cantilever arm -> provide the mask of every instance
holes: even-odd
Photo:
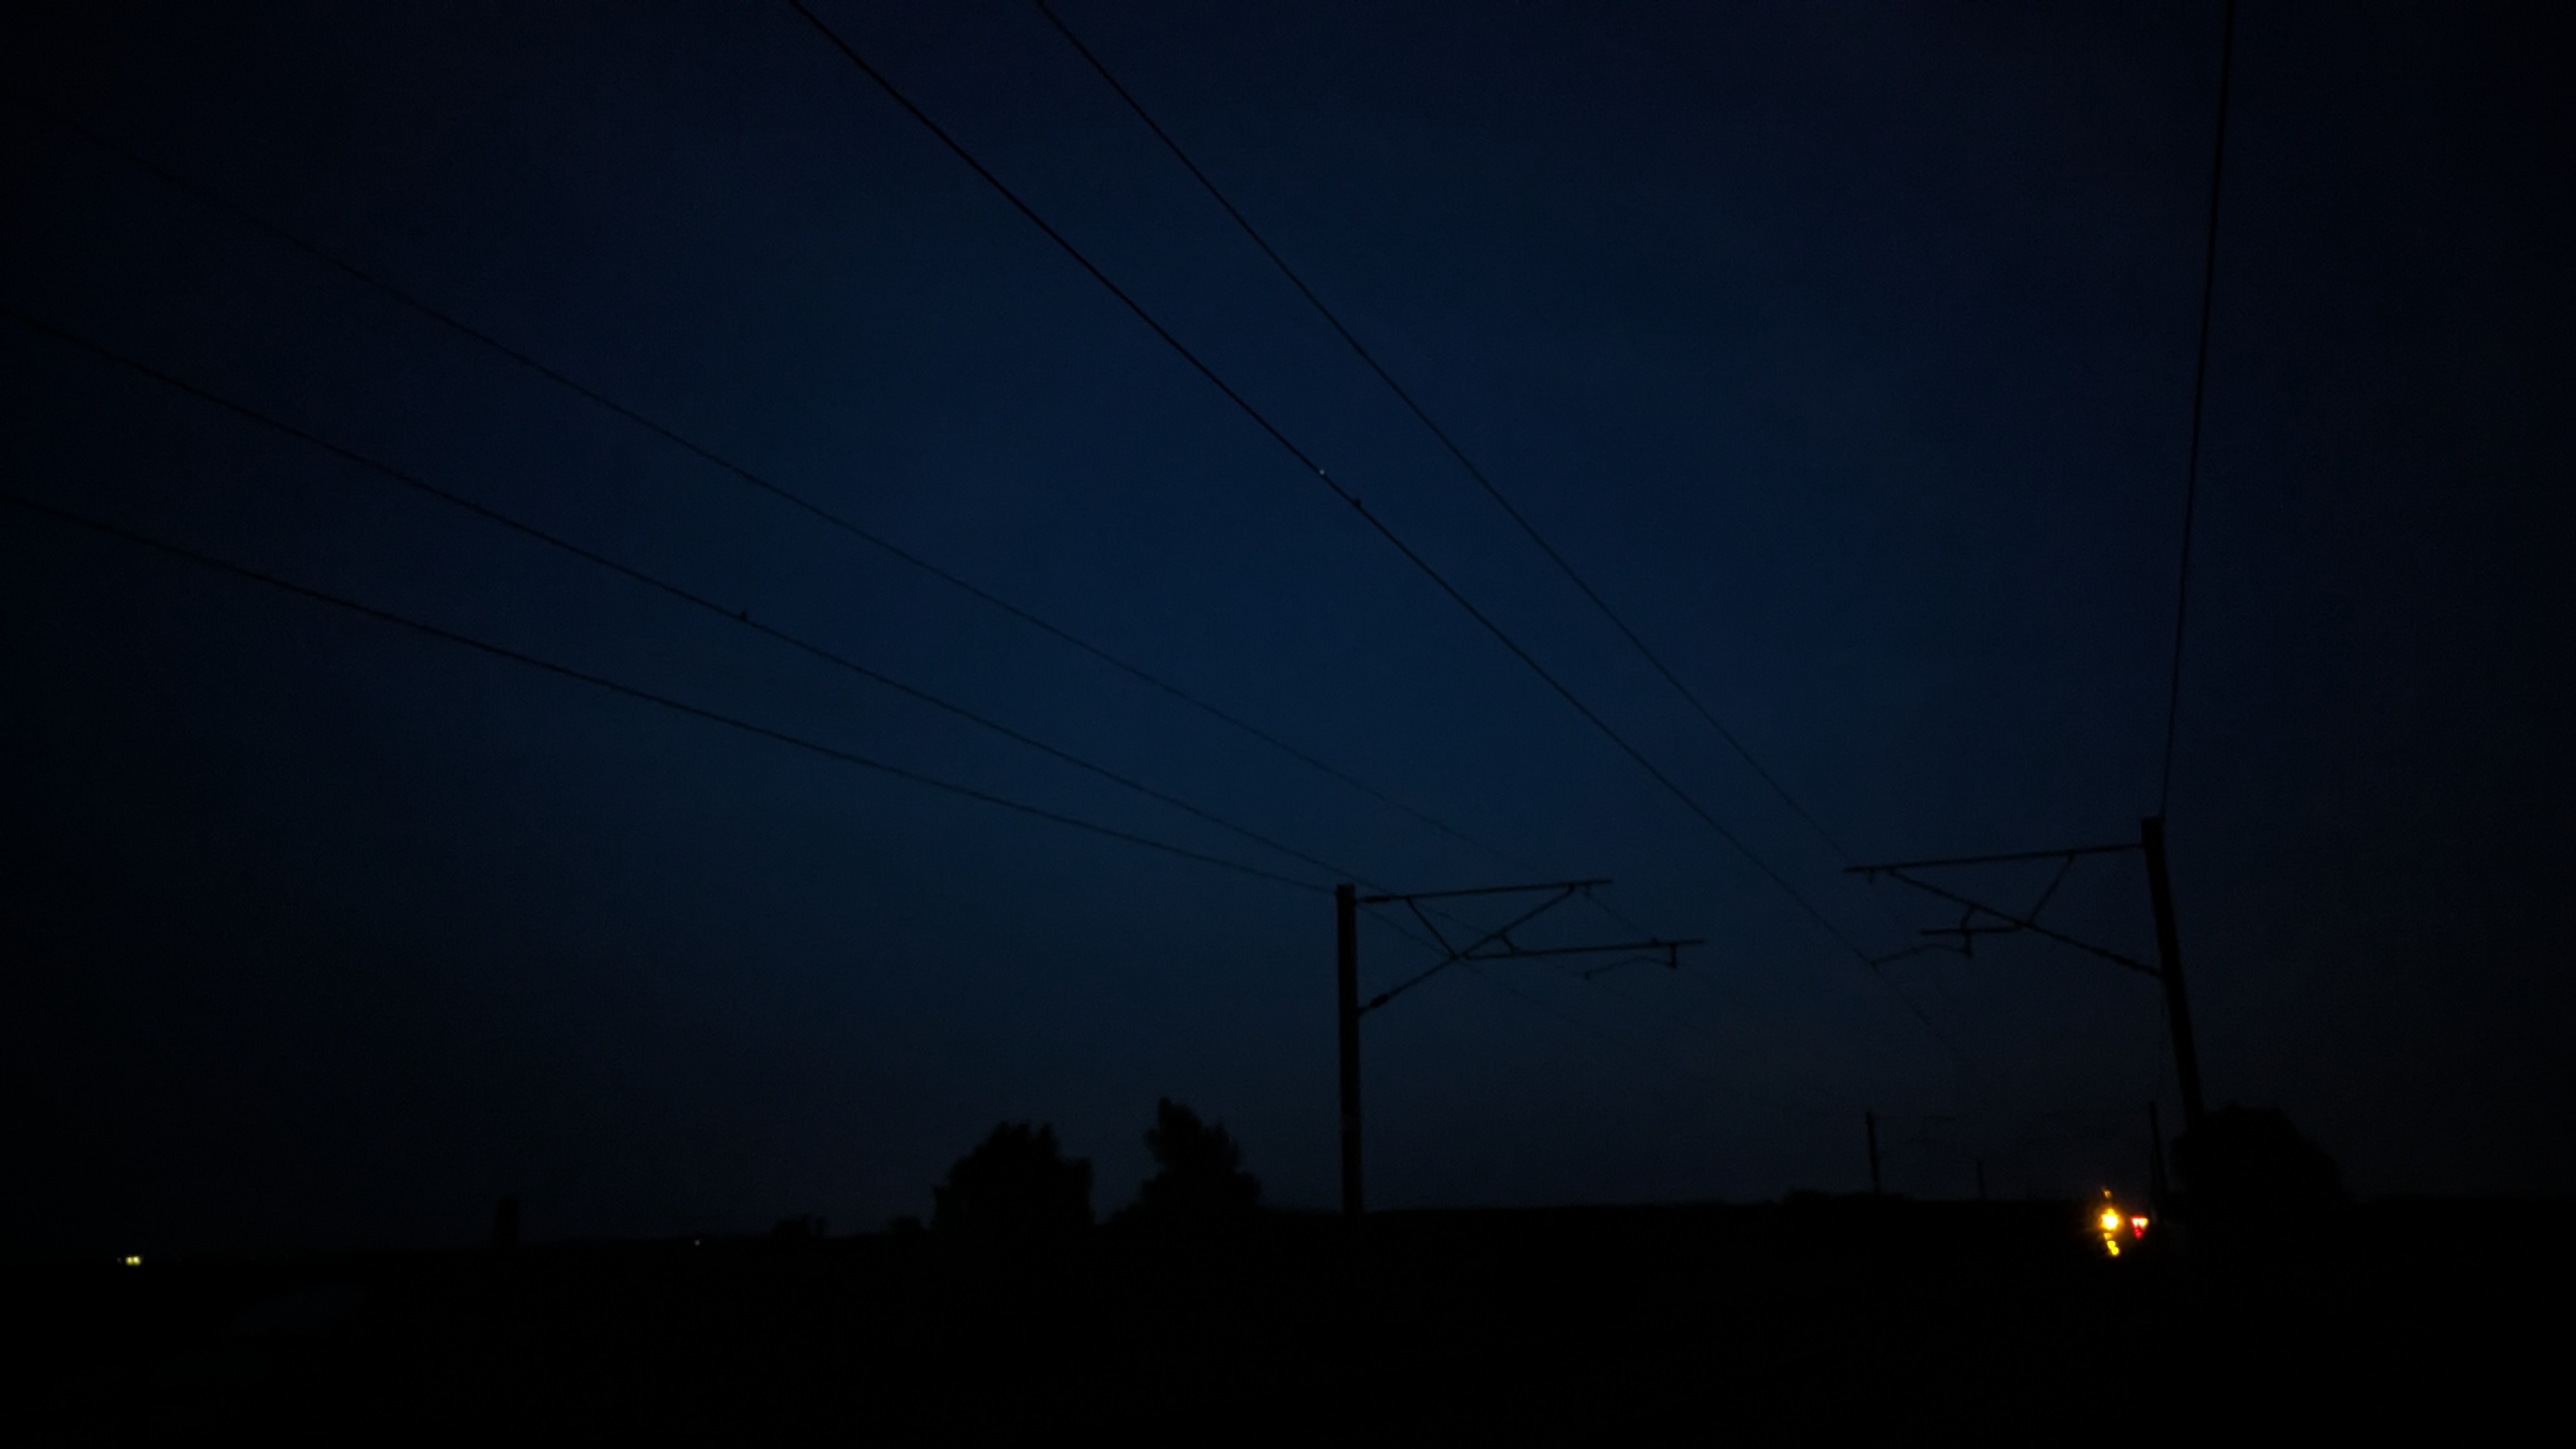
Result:
[[[1886,874],[1901,882],[2004,922],[2015,929],[2026,930],[2151,977],[2160,976],[2157,968],[2120,953],[2088,943],[2015,915],[1906,874],[1902,866],[1873,867],[1872,874]]]

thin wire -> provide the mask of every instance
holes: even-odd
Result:
[[[1481,489],[1728,746],[1847,866],[1854,863],[1852,855],[1669,667],[1512,502],[1454,438],[1376,357],[1091,49],[1045,0],[1035,0],[1037,9],[1207,193],[1333,331],[1438,442]],[[1884,896],[1870,895],[1901,933],[1906,927]]]
[[[1613,1032],[1550,1005],[1514,987],[1404,927],[1398,919],[1381,914],[1375,907],[1361,907],[1410,941],[1446,958],[1384,995],[1384,1000],[1454,965],[1463,967],[1468,975],[1520,1001],[1524,1005],[1618,1050],[1618,1060],[1670,1104],[1675,1102],[1658,1079],[1644,1072],[1633,1059],[1640,1043],[1624,1034]],[[1724,1092],[1780,1109],[1815,1116],[1833,1115],[1831,1111],[1746,1089],[1738,1082],[1719,1080],[1717,1084]],[[1714,1081],[1710,1074],[1694,1065],[1685,1074]]]
[[[1679,678],[1496,485],[1483,470],[1374,355],[1052,8],[1043,0],[1036,0],[1036,8],[1202,187],[1346,345],[1433,436],[1465,472],[1649,664],[1774,793],[1848,865],[1853,857],[1823,826]]]
[[[1,302],[0,315],[272,430],[298,440],[408,488],[680,600],[735,625],[777,640],[827,663],[919,701],[1289,857],[1347,879],[1362,879],[1348,868],[1309,853],[889,675],[648,572],[609,557],[257,409],[201,387]]]
[[[1026,218],[1297,462],[1358,514],[1370,527],[1590,723],[1777,886],[1860,963],[1876,973],[1870,957],[1800,891],[1562,683],[1295,442],[967,150],[800,0],[787,2],[857,68]],[[1898,991],[1909,1011],[1940,1037],[1919,1007]]]
[[[1387,914],[1378,906],[1361,904],[1359,909],[1402,938],[1435,952],[1443,952],[1444,948],[1423,936],[1397,918]]]
[[[1430,951],[1446,954],[1446,947],[1402,926],[1400,919],[1381,914],[1376,907],[1362,907],[1399,934]],[[1742,1004],[1733,997],[1732,993],[1694,972],[1681,972],[1683,979],[1702,990],[1710,992],[1722,1002],[1740,1014],[1748,1014]],[[1653,934],[1602,899],[1597,892],[1585,891],[1583,897],[1632,933],[1648,937]],[[1388,1000],[1451,965],[1460,963],[1453,959],[1444,962],[1404,982],[1383,995]],[[1823,1113],[1823,1109],[1793,1106],[1792,1110]],[[1474,972],[1479,978],[1500,986],[1493,978],[1480,972]],[[1456,921],[1454,915],[1434,907],[1433,912]],[[1648,956],[1636,959],[1647,962],[1660,962],[1665,958]],[[1811,1091],[1814,1084],[1807,1082],[1799,1082],[1791,1084]],[[1770,1100],[1775,1105],[1786,1105],[1775,1099],[1756,1096],[1758,1100]],[[1611,999],[1623,999],[1613,990],[1608,993]],[[1770,1064],[1777,1071],[1780,1065],[1775,1058]]]
[[[2029,919],[2036,920],[2071,870],[2077,857],[2071,854],[2063,859],[2058,870],[2036,904],[2027,913]]]
[[[1357,1009],[1362,1014],[1386,1006],[1408,991],[1455,966],[1465,964],[1466,958],[1453,954],[1446,954],[1439,962],[1407,978],[1385,991],[1378,993]]]
[[[706,721],[716,723],[828,758],[1085,832],[1319,894],[1329,894],[1331,888],[1057,812],[899,766],[624,683],[283,578],[20,495],[0,491],[0,500],[24,509],[312,600]]]
[[[1472,836],[1048,620],[989,591],[706,446],[378,276],[347,261],[222,195],[52,110],[22,100],[22,104],[93,145],[224,212],[274,240],[344,274],[418,314],[453,331],[822,522],[1021,621],[1386,806],[1497,859],[1533,870],[1537,867]]]
[[[2178,719],[2189,592],[2191,554],[2201,444],[2218,241],[2223,167],[2232,72],[2232,56],[2236,0],[2228,0],[2224,16],[2218,103],[2212,159],[2204,265],[2204,284],[2200,309],[2182,531],[2167,720],[2162,753],[2158,813],[2163,816],[2169,802]]]
[[[1403,937],[1443,957],[1438,964],[1372,997],[1361,1009],[1364,1014],[1386,1004],[1449,967],[1469,960],[1465,953],[1484,943],[1480,940],[1463,948],[1450,946],[1427,916],[1436,915],[1471,932],[1484,932],[1487,941],[1564,901],[1561,895],[1497,931],[1478,926],[1452,911],[1436,906],[1425,907],[1421,902],[1408,898],[1402,903],[1428,935],[1421,934],[1373,905],[1362,903],[1361,908]],[[1588,898],[1590,891],[1580,892]]]

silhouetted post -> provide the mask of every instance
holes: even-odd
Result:
[[[2179,957],[2178,932],[2171,894],[2162,816],[2148,816],[2141,821],[2141,841],[2149,881],[2158,942],[2160,978],[2164,986],[2184,1112],[2186,1134],[2199,1134],[2203,1121],[2203,1099],[2183,971]]]
[[[506,1252],[517,1247],[520,1235],[520,1204],[514,1196],[504,1196],[498,1200],[493,1220],[492,1243],[495,1251]]]
[[[1980,1203],[1988,1202],[1988,1196],[1984,1165],[1981,1158],[1975,1161],[1975,1175],[1977,1198]]]
[[[1874,1112],[1864,1111],[1872,1197],[1878,1197],[1881,1191],[1881,1177]]]
[[[1354,887],[1346,883],[1336,887],[1337,953],[1336,977],[1339,1039],[1339,1084],[1341,1147],[1342,1209],[1346,1218],[1356,1219],[1364,1213],[1362,1174],[1359,1069],[1359,1004],[1358,1000],[1356,903]]]

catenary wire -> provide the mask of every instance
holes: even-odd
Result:
[[[279,243],[353,279],[402,306],[486,348],[804,512],[1084,652],[1370,798],[1497,859],[1535,870],[1530,862],[1476,838],[1123,659],[905,549],[623,403],[380,276],[341,257],[221,193],[59,113],[30,102],[26,105],[51,123]],[[1354,872],[1336,872],[1378,890],[1385,887]],[[1274,846],[1313,865],[1323,862],[1285,847]]]
[[[1800,909],[1902,1000],[1908,1009],[1956,1057],[1957,1049],[1906,994],[1879,972],[1872,958],[1775,868],[1709,812],[1541,664],[1389,526],[1202,359],[868,61],[801,0],[787,2],[848,61],[981,178],[1299,464],[1353,510],[1388,543],[1592,725],[1796,903]]]
[[[1329,887],[1048,809],[893,764],[589,672],[320,589],[11,492],[0,492],[0,502],[331,606],[680,713],[791,746],[833,760],[1085,832],[1314,893],[1330,894]]]
[[[2199,314],[2175,618],[2166,722],[2161,760],[2158,815],[2165,814],[2169,801],[2178,721],[2198,475],[2200,461],[2217,254],[2224,155],[2231,84],[2236,2],[2229,0],[2224,13],[2218,99],[2212,157],[2204,259],[2203,287]]]
[[[1673,1103],[1659,1080],[1644,1072],[1634,1059],[1640,1048],[1636,1041],[1550,1005],[1477,968],[1479,964],[1461,959],[1376,907],[1363,904],[1361,910],[1402,938],[1446,959],[1406,979],[1379,999],[1383,1002],[1455,964],[1464,968],[1468,975],[1521,1002],[1526,1007],[1571,1028],[1595,1041],[1612,1047],[1623,1067],[1638,1073],[1649,1089]],[[1786,1111],[1813,1116],[1835,1115],[1832,1111],[1745,1089],[1740,1083],[1720,1081],[1721,1091]],[[1693,1066],[1684,1074],[1708,1079],[1706,1070]]]
[[[222,194],[52,110],[21,103],[70,133],[238,220],[275,241],[325,264],[406,308],[482,346],[798,510],[1026,624],[1375,801],[1494,858],[1531,870],[1539,867],[1475,837],[1022,606],[1017,605],[622,402],[381,277],[338,256]]]
[[[263,411],[194,384],[1,302],[0,315],[252,422],[298,440],[412,490],[646,586],[823,661],[1230,832],[1300,862],[1383,889],[1341,865],[1302,850],[875,669],[800,636],[655,575],[602,554]]]
[[[1363,903],[1359,909],[1391,932],[1426,951],[1449,958],[1401,981],[1398,985],[1376,996],[1371,1005],[1382,1005],[1454,964],[1466,966],[1470,975],[1522,1000],[1534,1009],[1551,1015],[1601,1040],[1615,1041],[1615,1034],[1536,1000],[1475,968],[1475,964],[1450,955],[1444,947],[1419,933],[1402,919],[1383,912],[1379,907]],[[1831,1115],[1827,1109],[1792,1103],[1729,1084],[1728,1090],[1768,1104],[1811,1115]],[[1649,934],[1612,910],[1611,915],[1640,934]],[[1791,1082],[1793,1086],[1812,1090],[1812,1082]],[[1705,988],[1710,984],[1690,975],[1692,982]],[[1611,1000],[1622,1000],[1615,991],[1608,993]],[[1456,918],[1435,908],[1435,912],[1451,919]]]
[[[518,348],[313,243],[218,192],[46,108],[33,107],[53,123],[285,245],[329,266],[413,311],[489,349],[795,507],[1079,649],[1373,799],[1497,858],[1515,859],[1208,702],[905,549],[607,395]]]
[[[1045,0],[1036,0],[1037,9],[1153,134],[1342,341],[1447,452],[1459,466],[1655,671],[1777,796],[1847,864],[1853,863],[1850,853],[1644,641],[1412,394],[1380,361]]]
[[[1656,672],[1740,758],[1848,867],[1854,857],[1668,666],[1517,507],[1402,383],[1392,374],[1064,20],[1043,0],[1035,0],[1036,7],[1076,52],[1163,145],[1331,329],[1489,497]],[[1908,928],[1882,895],[1870,895],[1901,933]]]

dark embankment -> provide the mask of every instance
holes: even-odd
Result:
[[[9,1270],[28,1380],[15,1402],[50,1442],[176,1442],[257,1433],[791,1442],[883,1432],[907,1441],[1096,1427],[1227,1440],[1365,1441],[1524,1433],[1831,1435],[1935,1431],[2054,1437],[2202,1431],[2258,1418],[2287,1427],[2370,1425],[2396,1413],[2507,1414],[2555,1381],[2556,1318],[2569,1281],[2550,1246],[2558,1205],[2414,1201],[2366,1204],[2290,1255],[2224,1266],[2139,1244],[2113,1262],[2072,1204],[1928,1204],[1816,1199],[1782,1205],[1383,1214],[1355,1236],[1328,1218],[1273,1217],[1222,1240],[1098,1230],[1048,1246],[980,1245],[916,1233],[821,1240],[541,1246],[498,1252],[23,1266]]]

